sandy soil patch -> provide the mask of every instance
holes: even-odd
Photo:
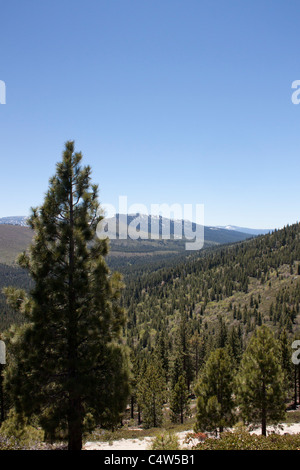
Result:
[[[149,450],[151,443],[154,438],[152,437],[146,437],[142,439],[123,439],[117,440],[110,442],[99,442],[101,441],[93,442],[86,442],[83,448],[85,450]],[[181,432],[177,434],[180,444],[184,448],[189,448],[188,446],[184,446],[184,441],[188,433],[192,433],[194,431],[190,430],[190,431]]]
[[[98,441],[94,442],[86,442],[83,448],[85,450],[148,450],[154,437],[146,437],[142,439],[122,439],[109,442],[102,442]],[[279,434],[295,434],[300,433],[300,422],[295,424],[283,424],[275,428],[270,426],[266,429],[268,434],[275,432]],[[180,444],[183,449],[191,449],[192,446],[196,444],[196,442],[191,442],[188,446],[185,442],[186,435],[193,432],[192,430],[188,431],[177,433]],[[260,434],[261,432],[260,428],[251,431],[251,433]]]

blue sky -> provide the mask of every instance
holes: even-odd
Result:
[[[66,140],[75,140],[76,150],[83,152],[84,163],[92,166],[94,182],[100,184],[100,201],[118,206],[118,196],[127,195],[129,204],[140,203],[148,207],[152,204],[205,204],[205,225],[235,225],[264,228],[276,228],[299,221],[299,176],[300,106],[292,104],[292,82],[300,78],[300,66],[298,49],[300,4],[297,0],[120,0],[11,0],[1,4],[1,43],[0,78],[6,85],[6,105],[0,105],[0,137],[1,183],[0,217],[12,215],[28,215],[31,206],[40,205]]]

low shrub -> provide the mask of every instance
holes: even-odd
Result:
[[[9,413],[8,417],[2,424],[0,428],[0,450],[8,450],[15,449],[13,450],[28,449],[36,449],[41,447],[44,439],[44,432],[40,429],[33,426],[26,419],[20,420],[12,409]]]
[[[271,434],[267,436],[252,434],[244,430],[238,430],[233,432],[225,432],[221,434],[220,438],[208,438],[204,441],[194,446],[192,450],[300,450],[300,434],[289,434],[283,435],[275,434]]]
[[[180,450],[180,446],[179,441],[176,435],[172,433],[168,432],[164,432],[161,434],[157,435],[151,444],[150,449],[151,450]]]

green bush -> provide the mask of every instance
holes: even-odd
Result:
[[[213,438],[208,438],[203,442],[196,445],[193,449],[198,450],[300,450],[300,434],[283,435],[273,434],[266,436],[251,434],[244,430],[239,430],[232,432],[226,432],[222,433],[220,438],[217,439]]]
[[[35,449],[41,447],[44,437],[44,432],[40,429],[36,428],[25,419],[20,420],[12,409],[9,413],[8,417],[2,424],[0,430],[0,450],[19,449]]]
[[[165,432],[161,434],[157,435],[151,444],[150,449],[151,450],[180,450],[180,447],[178,439],[176,435],[172,433],[168,432]]]

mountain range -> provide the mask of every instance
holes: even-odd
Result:
[[[228,230],[236,231],[249,234],[255,236],[260,235],[264,235],[272,232],[274,230],[268,229],[257,229],[241,227],[236,226],[232,225],[228,225],[226,226],[218,226],[218,228],[220,228]]]
[[[23,216],[7,216],[9,217],[4,217],[0,218],[0,224],[15,225],[23,226],[27,226],[27,217]]]
[[[108,229],[103,233],[110,238],[110,259],[117,257],[117,261],[114,261],[114,266],[119,267],[120,263],[130,264],[133,260],[128,257],[140,258],[148,255],[152,257],[158,256],[159,258],[185,252],[185,238],[187,222],[182,220],[172,220],[167,218],[137,214],[129,214],[126,218],[118,213],[116,217],[105,219],[104,228]],[[32,240],[33,232],[27,225],[25,216],[0,217],[0,263],[12,264],[20,252],[26,250]],[[240,232],[236,226],[235,230],[221,227],[199,226],[189,223],[189,230],[198,230],[204,238],[204,248],[220,245],[234,243],[256,236],[250,232]],[[130,238],[133,232],[135,238]],[[168,237],[162,236],[170,233]]]
[[[159,216],[150,216],[143,214],[127,214],[127,225],[121,224],[120,221],[120,216],[123,216],[124,221],[124,214],[116,214],[114,217],[106,219],[110,226],[117,225],[119,235],[124,236],[128,231],[128,226],[132,224],[137,218],[142,227],[148,227],[148,233],[140,229],[140,238],[147,238],[150,232],[155,237],[162,233],[164,233],[170,229],[170,234],[174,236],[174,238],[181,239],[178,235],[176,236],[189,221],[179,220],[174,220]],[[271,232],[271,229],[256,229],[231,225],[224,226],[205,226],[206,235],[208,234],[207,230],[224,230],[239,233],[243,235],[238,235],[238,238],[244,239],[244,234],[252,236],[263,235]],[[27,226],[27,216],[8,216],[0,218],[0,224],[10,225]],[[196,227],[196,223],[192,223],[192,230],[195,231]],[[207,238],[210,240],[211,236]]]

